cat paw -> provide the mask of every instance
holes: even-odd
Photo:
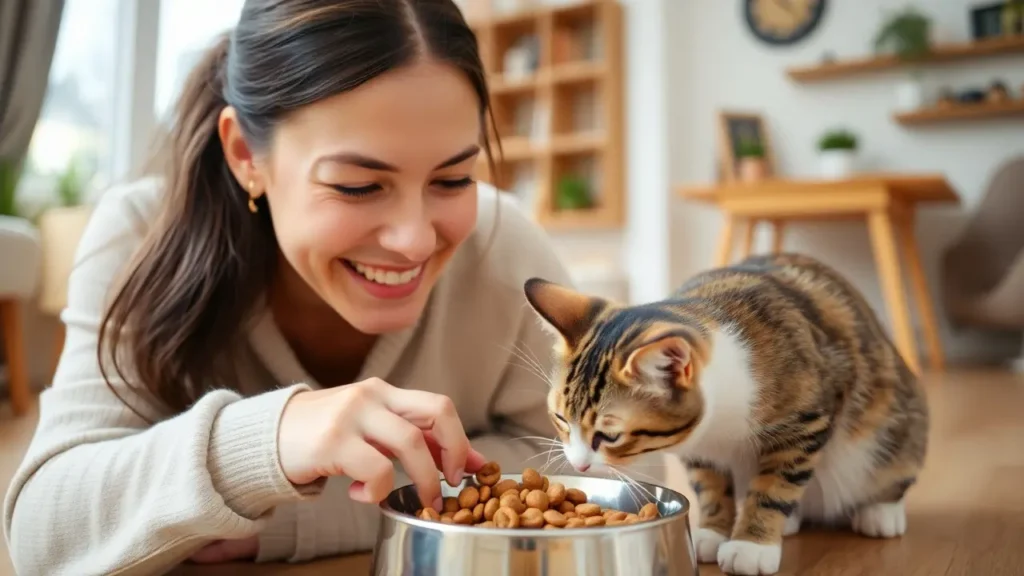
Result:
[[[718,556],[718,551],[721,544],[727,542],[728,538],[720,533],[708,528],[699,528],[692,536],[693,545],[699,563],[716,563]]]
[[[783,536],[788,536],[793,535],[799,532],[801,526],[802,518],[799,512],[793,512],[791,515],[787,516],[783,530]]]
[[[855,514],[852,521],[852,529],[856,532],[865,536],[880,538],[890,538],[903,535],[906,530],[906,516],[905,507],[902,501],[894,503],[882,503],[865,506],[859,509]]]
[[[739,540],[731,540],[718,547],[718,563],[721,570],[727,574],[741,576],[765,576],[774,574],[778,572],[781,560],[781,545],[763,544]]]

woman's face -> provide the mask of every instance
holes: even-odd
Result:
[[[466,76],[456,68],[434,62],[422,62],[381,75],[354,90],[304,108],[287,119],[277,131],[260,173],[281,251],[295,272],[319,297],[358,330],[372,335],[404,328],[414,324],[422,312],[432,288],[452,254],[475,228],[477,212],[476,184],[472,178],[481,135],[478,97]]]

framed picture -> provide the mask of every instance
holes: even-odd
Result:
[[[763,119],[760,114],[731,111],[721,111],[719,115],[719,179],[728,182],[740,180],[740,162],[743,157],[757,157],[762,158],[766,177],[774,173],[774,157]]]
[[[971,29],[973,40],[979,40],[1001,36],[1003,33],[1003,12],[1006,2],[997,2],[973,7],[970,11],[971,13]]]

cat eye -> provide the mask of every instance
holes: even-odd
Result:
[[[602,432],[595,432],[592,439],[592,450],[597,451],[601,443],[612,444],[618,441],[621,436],[621,434],[608,435]]]

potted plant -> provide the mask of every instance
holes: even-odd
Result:
[[[858,144],[857,136],[848,130],[842,129],[834,129],[826,132],[820,139],[818,143],[821,175],[826,178],[837,179],[846,177],[854,172],[854,165]]]
[[[15,195],[20,177],[21,167],[21,163],[12,159],[4,158],[0,158],[0,216],[5,216],[14,217],[18,215]]]
[[[556,210],[573,210],[588,209],[593,207],[593,202],[589,190],[589,185],[587,181],[581,177],[569,175],[561,178],[558,183],[555,199]]]
[[[738,143],[737,150],[737,156],[739,160],[739,170],[740,180],[746,182],[751,182],[763,179],[767,173],[767,166],[765,158],[765,149],[763,144],[755,138],[744,138]]]
[[[875,52],[891,52],[904,61],[912,62],[924,58],[930,53],[932,28],[931,18],[911,7],[900,12],[893,14],[883,25],[876,35],[874,41]],[[914,65],[906,80],[897,86],[897,106],[900,111],[912,111],[922,107],[925,99],[922,83],[922,72]]]

